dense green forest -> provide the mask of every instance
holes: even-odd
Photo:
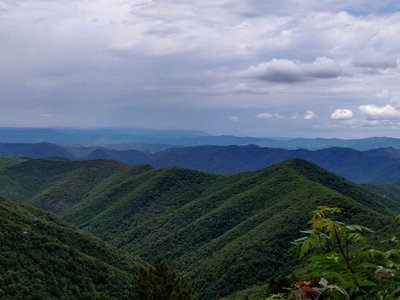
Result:
[[[0,173],[2,181],[0,192],[15,200],[55,212],[67,222],[88,230],[114,246],[150,262],[159,256],[164,257],[176,270],[185,271],[196,281],[195,294],[201,299],[215,299],[226,296],[231,298],[245,290],[249,293],[265,289],[269,282],[281,275],[289,273],[299,261],[290,251],[290,242],[300,236],[299,230],[306,228],[309,214],[318,204],[344,207],[344,219],[376,229],[389,228],[393,225],[392,212],[398,208],[398,204],[386,198],[382,198],[346,180],[305,161],[297,159],[285,162],[260,171],[229,176],[213,175],[182,169],[153,169],[149,166],[129,167],[113,161],[85,161],[2,159]]]
[[[134,297],[131,286],[132,279],[142,264],[139,260],[111,247],[88,233],[74,228],[46,213],[41,212],[35,209],[17,205],[3,198],[0,198],[0,299],[7,299],[130,299]]]

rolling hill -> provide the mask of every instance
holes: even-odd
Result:
[[[0,197],[0,299],[126,299],[133,299],[131,288],[132,277],[137,271],[140,263],[122,252],[114,249],[100,240],[87,233],[70,226],[47,214],[34,209],[18,205]]]
[[[116,162],[102,161],[83,161],[2,159],[0,177],[4,182],[8,177],[11,184],[0,186],[0,193],[11,196],[24,195],[21,199],[24,203],[55,211],[67,222],[86,229],[116,247],[149,261],[160,255],[164,257],[177,269],[189,272],[197,282],[196,289],[199,299],[215,299],[266,281],[279,274],[289,272],[296,262],[289,252],[290,242],[299,236],[299,230],[305,228],[310,211],[320,204],[343,207],[345,211],[344,217],[352,223],[360,223],[379,230],[392,224],[391,212],[399,206],[368,191],[311,163],[298,159],[290,160],[259,171],[228,176],[208,174],[186,169],[154,169],[149,166],[128,167]],[[100,179],[82,185],[78,184],[88,167],[93,173],[88,177]],[[96,173],[107,174],[96,177]]]

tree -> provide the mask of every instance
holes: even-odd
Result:
[[[141,267],[137,276],[135,276],[133,284],[133,289],[140,300],[192,300],[193,285],[190,279],[185,275],[181,273],[177,273],[170,268],[161,258],[157,258],[152,266],[146,267]]]

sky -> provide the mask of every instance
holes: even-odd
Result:
[[[57,127],[110,127],[201,130],[213,134],[232,134],[244,136],[325,137],[354,138],[372,136],[400,136],[400,0],[216,0],[212,1],[168,0],[0,0],[0,126]]]

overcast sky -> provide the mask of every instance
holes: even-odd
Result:
[[[128,127],[202,130],[214,134],[232,134],[249,136],[330,137],[400,136],[400,0],[215,0],[211,1],[165,0],[0,0],[0,126],[63,127]]]

